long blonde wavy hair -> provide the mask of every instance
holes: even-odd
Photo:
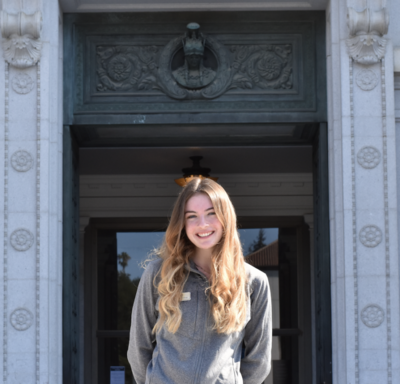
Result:
[[[187,236],[185,229],[185,207],[189,199],[196,194],[202,193],[208,195],[213,205],[216,215],[223,227],[223,234],[221,240],[213,249],[209,294],[212,315],[214,320],[214,329],[219,333],[228,334],[242,329],[246,318],[246,293],[245,288],[247,280],[242,249],[237,230],[237,222],[234,208],[225,190],[217,183],[209,179],[195,178],[184,187],[175,203],[163,243],[157,253],[163,260],[159,274],[156,278],[159,282],[157,287],[160,298],[159,303],[159,318],[152,332],[158,332],[164,323],[170,332],[175,333],[181,324],[182,316],[180,305],[184,285],[190,272],[184,266],[189,264],[189,260],[194,254],[196,249]]]

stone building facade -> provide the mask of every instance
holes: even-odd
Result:
[[[173,199],[152,189],[145,198],[152,198],[151,208],[143,209],[146,200],[131,192],[131,212],[120,206],[127,181],[118,175],[80,175],[80,209],[75,217],[66,201],[73,192],[71,169],[74,145],[65,133],[74,123],[70,121],[69,83],[74,81],[66,75],[77,57],[64,55],[74,36],[67,27],[69,15],[137,15],[168,12],[187,13],[193,20],[209,13],[259,12],[263,14],[280,11],[279,17],[285,18],[284,13],[323,12],[325,37],[322,55],[325,63],[326,95],[326,117],[318,120],[327,125],[327,165],[329,197],[326,215],[329,219],[330,323],[327,330],[331,344],[327,350],[317,344],[319,329],[315,319],[320,309],[315,298],[314,283],[310,283],[310,344],[309,348],[310,374],[298,382],[318,384],[327,383],[343,384],[400,383],[400,301],[398,201],[400,197],[400,151],[396,149],[400,142],[395,130],[400,128],[400,2],[393,0],[228,1],[170,1],[40,0],[1,0],[2,58],[0,62],[0,188],[0,234],[3,256],[0,261],[1,345],[2,383],[96,383],[96,376],[85,371],[92,363],[85,350],[89,332],[84,317],[87,293],[82,293],[84,282],[72,271],[68,281],[65,272],[73,261],[78,272],[84,273],[85,248],[89,240],[85,231],[92,218],[167,215]],[[311,192],[297,193],[296,207],[289,211],[287,200],[274,200],[275,193],[262,191],[271,206],[263,206],[262,214],[256,203],[258,194],[247,192],[253,185],[264,182],[271,187],[297,183],[305,188],[313,182],[307,174],[290,178],[261,171],[241,178],[243,186],[236,198],[239,216],[301,216],[310,229],[310,258],[318,258],[314,233],[322,224],[314,216]],[[122,117],[146,126],[154,115],[130,111]],[[131,180],[130,185],[154,185],[154,176],[141,174]],[[94,185],[115,186],[106,204]],[[220,178],[228,190],[238,181],[231,174]],[[328,367],[320,376],[317,365],[323,350]],[[78,250],[75,262],[70,256],[74,251],[68,244],[67,236],[75,239]],[[157,178],[158,185],[168,184],[168,176]],[[92,119],[101,125],[102,116],[92,114]],[[69,291],[76,277],[77,292]],[[192,125],[198,124],[193,116]]]

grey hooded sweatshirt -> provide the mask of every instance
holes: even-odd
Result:
[[[267,275],[246,263],[246,271],[248,278],[247,293],[248,297],[246,325],[242,331],[229,334],[219,334],[213,329],[213,319],[206,290],[209,284],[205,276],[195,268],[193,262],[188,268],[190,273],[183,290],[181,305],[182,321],[178,331],[174,334],[170,333],[164,325],[157,334],[153,334],[152,330],[158,318],[158,293],[153,281],[162,264],[162,259],[157,259],[148,265],[140,281],[133,308],[128,353],[128,358],[137,384],[261,384],[270,372],[271,362],[272,326],[270,290]]]

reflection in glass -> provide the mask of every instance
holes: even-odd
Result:
[[[165,232],[119,232],[108,230],[100,230],[97,243],[98,267],[97,281],[98,298],[98,384],[110,384],[110,366],[126,366],[126,384],[135,384],[126,355],[129,340],[128,333],[130,328],[132,308],[139,282],[143,272],[143,263],[150,258],[153,250],[160,246]],[[296,233],[295,229],[261,228],[238,229],[246,261],[267,274],[270,283],[273,315],[273,329],[297,328],[297,256]],[[297,384],[298,370],[298,342],[297,337],[274,336],[273,340],[272,357],[272,372],[263,384]]]
[[[160,245],[165,232],[117,232],[116,231],[99,231],[98,242],[98,359],[99,384],[110,384],[110,366],[125,366],[126,378],[126,384],[135,384],[126,355],[129,340],[128,333],[123,337],[113,337],[113,331],[128,331],[130,328],[132,308],[140,279],[144,270],[143,263],[150,258],[153,250]],[[107,334],[103,331],[112,331]]]

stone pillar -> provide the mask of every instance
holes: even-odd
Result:
[[[399,360],[400,339],[399,334],[399,275],[397,234],[396,161],[393,80],[393,49],[390,41],[385,36],[388,30],[390,9],[384,10],[381,1],[341,1],[331,1],[327,14],[328,111],[330,172],[330,200],[333,354],[333,382],[339,384],[400,383]]]
[[[24,1],[3,0],[1,18],[2,48],[0,66],[0,146],[1,150],[0,173],[0,233],[3,255],[0,266],[1,296],[1,342],[2,382],[7,384],[28,383],[62,383],[62,168],[62,29],[58,1],[43,2],[38,0]]]

